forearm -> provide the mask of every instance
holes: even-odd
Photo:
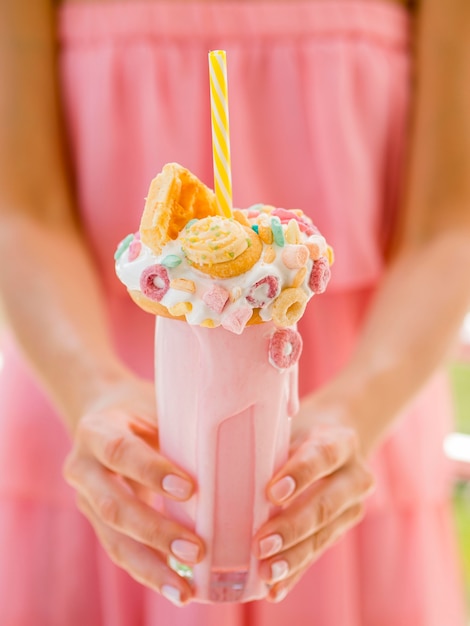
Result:
[[[428,379],[449,355],[455,343],[462,320],[470,305],[470,235],[459,232],[450,232],[434,241],[402,253],[391,266],[374,300],[352,359],[328,392],[333,395],[338,394],[345,398],[350,418],[358,431],[365,450],[369,450],[382,438],[397,415],[414,397]]]
[[[0,292],[8,320],[32,365],[55,399],[71,428],[104,386],[123,373],[124,368],[114,355],[107,328],[103,298],[91,257],[77,224],[63,137],[56,73],[56,49],[52,3],[47,0],[19,0],[13,3],[0,3],[0,173],[0,256],[3,260],[0,270]]]
[[[61,411],[71,430],[80,417],[104,390],[127,373],[116,357],[112,348],[100,286],[97,282],[95,269],[79,234],[72,229],[54,229],[20,213],[20,216],[2,220],[0,232],[0,257],[13,260],[4,265],[0,274],[0,289],[7,318],[24,352]]]

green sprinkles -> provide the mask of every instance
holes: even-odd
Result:
[[[127,249],[134,238],[134,234],[130,234],[124,238],[119,244],[115,253],[114,256],[115,261],[118,261]]]
[[[258,224],[254,224],[252,225],[251,226],[252,230],[257,234],[259,234],[259,228]]]
[[[168,255],[162,259],[161,264],[166,267],[170,268],[174,268],[180,265],[182,261],[182,260],[179,256],[175,255]]]
[[[273,217],[271,220],[271,228],[273,235],[274,241],[278,246],[283,247],[285,244],[284,234],[282,226],[278,217]]]

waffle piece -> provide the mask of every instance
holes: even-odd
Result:
[[[191,219],[219,215],[215,193],[207,187],[195,176],[185,168],[176,163],[170,163],[165,165],[161,173],[152,180],[141,221],[140,227],[141,241],[149,247],[156,255],[160,254],[164,245],[172,239],[176,239],[178,234]]]

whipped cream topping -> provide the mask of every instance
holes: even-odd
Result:
[[[206,270],[202,272],[195,265],[195,256],[199,258],[205,245],[214,248],[210,240],[211,231],[202,224],[202,220],[193,220],[184,227],[176,239],[169,241],[158,255],[140,241],[139,234],[127,236],[119,245],[115,256],[117,276],[130,292],[139,292],[145,297],[166,307],[170,316],[184,316],[188,324],[215,327],[219,325],[240,334],[256,309],[262,321],[272,320],[280,326],[293,326],[302,314],[306,303],[314,294],[324,291],[329,278],[329,267],[332,261],[332,251],[309,218],[299,210],[276,209],[268,205],[256,205],[248,209],[235,211],[236,218],[217,218],[216,234],[223,226],[223,220],[227,221],[225,233],[237,230],[240,225],[251,228],[262,240],[262,251],[259,260],[246,271],[234,277],[218,278]],[[283,320],[276,313],[284,301],[286,302]],[[241,253],[230,243],[230,251],[236,250],[235,258]],[[202,232],[204,241],[197,240],[197,232]],[[298,300],[303,307],[294,307]],[[188,246],[193,253],[187,254]]]

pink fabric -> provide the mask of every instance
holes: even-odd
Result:
[[[149,181],[166,161],[178,160],[211,185],[212,177],[207,50],[224,47],[228,52],[234,195],[235,205],[244,206],[260,201],[309,211],[335,248],[337,259],[329,292],[315,299],[301,324],[304,342],[301,383],[303,393],[319,385],[333,375],[349,356],[367,306],[384,266],[384,249],[395,214],[409,94],[408,21],[405,11],[392,4],[357,0],[297,1],[286,3],[223,2],[219,3],[140,2],[65,6],[60,12],[61,78],[81,213],[104,284],[116,345],[125,360],[142,375],[152,377],[153,319],[135,307],[115,277],[112,257],[116,243],[138,224]],[[446,381],[438,375],[409,407],[373,460],[379,484],[363,523],[320,559],[283,603],[177,608],[140,586],[108,561],[84,518],[75,510],[73,493],[62,480],[61,467],[69,446],[67,435],[10,338],[4,338],[5,366],[0,381],[0,621],[5,626],[280,626],[294,621],[299,626],[462,626],[461,600],[447,500],[450,475],[442,453],[442,437],[449,427],[450,408]]]

